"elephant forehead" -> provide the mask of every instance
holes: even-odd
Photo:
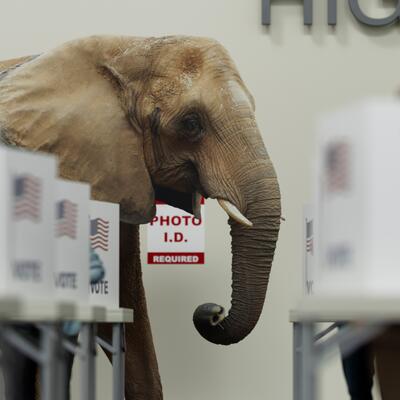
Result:
[[[196,47],[190,48],[185,48],[180,57],[180,69],[183,74],[194,75],[198,75],[203,64],[203,54],[200,48]]]

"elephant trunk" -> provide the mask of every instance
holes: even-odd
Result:
[[[232,295],[231,308],[227,317],[224,317],[224,309],[220,306],[210,303],[199,306],[195,311],[193,319],[196,328],[205,339],[216,344],[229,345],[240,341],[250,333],[255,326],[261,314],[265,298],[272,263],[279,231],[281,212],[279,187],[271,161],[263,161],[251,169],[247,175],[246,182],[239,186],[243,188],[247,206],[246,217],[254,224],[251,228],[241,225],[230,219],[232,242]]]

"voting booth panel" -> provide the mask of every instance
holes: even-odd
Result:
[[[394,177],[400,169],[400,159],[398,155],[400,140],[398,129],[400,125],[400,101],[392,99],[372,99],[325,117],[319,123],[317,171],[317,234],[319,246],[317,266],[318,292],[322,294],[345,293],[351,295],[373,294],[382,295],[398,294],[400,289],[400,251],[398,234],[400,223],[400,183]]]
[[[104,306],[112,308],[119,308],[119,205],[115,204],[97,201],[90,201],[90,243],[92,252],[91,257],[91,263],[101,263],[105,271],[105,275],[100,282],[90,285],[90,304],[95,305]]]
[[[55,205],[56,219],[54,235],[56,239],[56,259],[54,277],[56,292],[58,298],[75,302],[88,303],[89,299],[89,294],[87,289],[89,285],[89,252],[90,248],[89,237],[89,212],[90,186],[87,184],[74,182],[58,179],[56,182],[56,201]]]
[[[26,298],[49,298],[54,291],[53,279],[54,253],[54,237],[53,233],[54,221],[54,197],[56,170],[56,159],[51,156],[4,148],[0,148],[0,183],[2,195],[0,199],[0,218],[2,222],[0,230],[0,293],[5,294],[14,294]]]
[[[315,287],[315,271],[316,239],[314,234],[315,230],[315,210],[314,205],[308,204],[303,207],[303,266],[304,270],[303,279],[303,293],[306,295],[310,295],[314,293]]]

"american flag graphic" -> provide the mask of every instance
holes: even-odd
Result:
[[[14,177],[14,216],[16,220],[29,219],[37,223],[40,219],[40,215],[42,188],[41,179],[32,175],[27,174]]]
[[[350,185],[349,184],[350,176],[349,172],[350,164],[350,157],[349,144],[345,142],[336,142],[330,144],[327,149],[326,156],[326,166],[328,190],[330,193],[339,192],[344,192],[348,190]]]
[[[90,230],[91,246],[93,250],[98,248],[108,252],[109,229],[109,221],[99,218],[97,218],[90,221]]]
[[[78,205],[68,200],[62,200],[57,203],[56,216],[56,236],[59,237],[66,236],[72,239],[76,239],[76,232],[78,212]]]
[[[309,253],[313,254],[314,247],[313,240],[313,220],[309,221],[306,221],[306,252]]]

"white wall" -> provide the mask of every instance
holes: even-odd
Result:
[[[209,36],[218,39],[229,49],[257,102],[257,118],[279,176],[283,201],[283,213],[287,221],[283,223],[266,306],[259,325],[252,335],[241,344],[227,348],[214,346],[205,342],[195,332],[191,322],[192,312],[198,304],[208,300],[228,305],[230,293],[230,259],[228,231],[225,216],[212,201],[207,203],[207,267],[144,267],[145,284],[166,399],[183,400],[207,399],[258,400],[264,399],[287,400],[291,399],[291,328],[288,322],[288,312],[299,291],[301,260],[300,244],[302,204],[310,198],[310,169],[313,153],[313,120],[322,112],[367,95],[392,93],[400,87],[399,68],[399,27],[375,29],[364,27],[354,20],[345,0],[339,0],[338,26],[334,30],[326,24],[326,1],[316,0],[315,5],[315,24],[310,30],[302,25],[302,10],[298,1],[276,0],[273,9],[272,26],[268,29],[260,25],[260,0],[64,0],[14,0],[1,3],[0,34],[0,58],[38,53],[68,39],[96,33],[144,35],[185,34]],[[323,372],[321,400],[334,400],[347,398],[337,359]],[[393,1],[360,0],[360,4],[377,16],[390,13]],[[99,381],[99,399],[110,399],[109,379]],[[102,371],[109,369],[102,358]]]

